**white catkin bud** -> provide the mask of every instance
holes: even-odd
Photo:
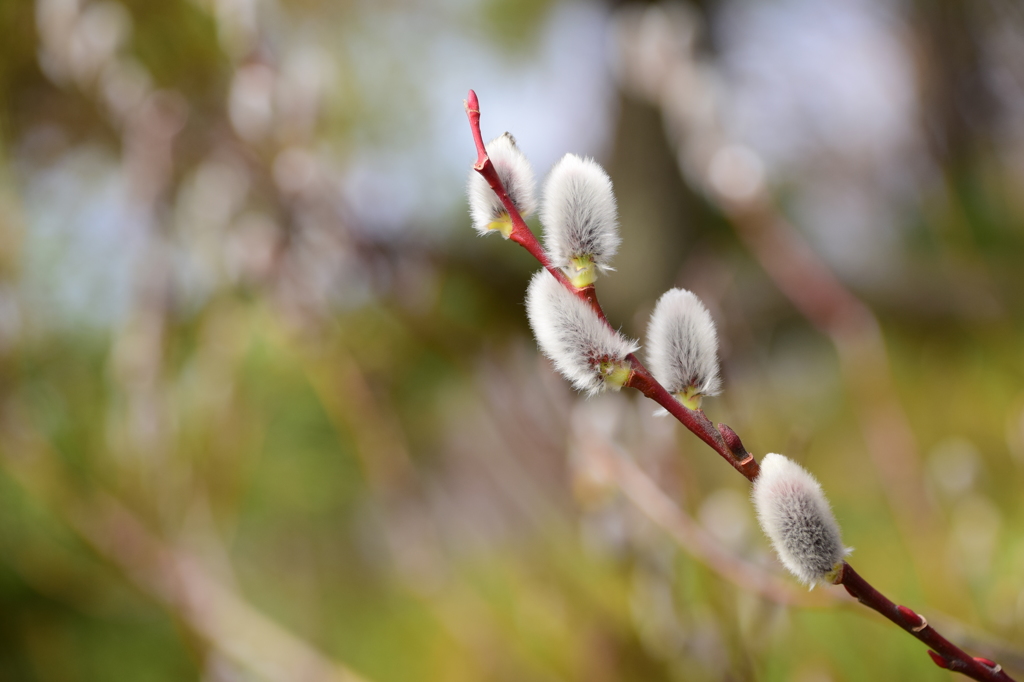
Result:
[[[528,318],[536,339],[543,353],[554,362],[556,369],[578,389],[592,395],[610,387],[618,390],[625,383],[631,370],[625,356],[638,351],[639,345],[608,327],[588,304],[570,292],[547,271],[543,270],[534,275],[528,287],[526,302]]]
[[[537,203],[534,173],[528,160],[519,149],[513,136],[508,132],[486,144],[486,151],[509,197],[523,218],[536,211]],[[467,190],[473,226],[482,236],[494,230],[499,230],[506,234],[511,230],[511,221],[505,208],[485,179],[475,170],[471,170]]]
[[[650,319],[647,334],[647,354],[651,370],[655,378],[671,393],[692,409],[699,408],[701,397],[717,395],[720,391],[719,367],[717,353],[718,343],[714,323],[709,313],[697,296],[689,291],[677,288],[664,293],[657,303]]]
[[[839,526],[819,484],[812,475],[796,463],[779,454],[767,454],[761,462],[760,473],[753,483],[752,496],[760,524],[786,568],[802,582],[812,586],[821,581],[831,581],[831,574],[850,551],[843,546]]]
[[[551,169],[544,186],[540,220],[544,228],[545,245],[554,266],[566,268],[571,279],[579,286],[592,283],[595,276],[592,269],[608,270],[621,241],[618,231],[617,209],[611,181],[604,169],[594,161],[568,153]],[[586,271],[582,282],[577,282],[574,273]]]

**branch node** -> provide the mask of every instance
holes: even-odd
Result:
[[[928,623],[926,619],[923,615],[917,613],[908,607],[900,605],[897,608],[902,617],[909,623],[918,622],[918,625],[909,625],[912,632],[917,633],[928,627]]]
[[[729,449],[738,459],[742,460],[749,456],[740,438],[732,428],[723,423],[719,423],[716,428],[722,436]]]
[[[993,661],[982,657],[973,657],[975,661],[976,661],[986,666],[991,669],[995,673],[1000,673],[1002,670],[1001,666]]]
[[[945,669],[949,669],[949,664],[942,656],[935,652],[929,649],[928,652],[929,655],[935,664],[939,667]]]

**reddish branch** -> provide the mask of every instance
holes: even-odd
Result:
[[[705,415],[702,410],[692,410],[683,405],[664,388],[639,361],[632,353],[627,358],[633,367],[633,371],[626,385],[639,391],[659,404],[688,429],[713,449],[752,483],[759,473],[759,465],[751,455],[742,449],[742,443],[737,451],[728,444],[722,434]]]
[[[868,583],[848,564],[844,562],[835,582],[844,586],[849,593],[863,604],[878,612],[930,647],[928,654],[938,666],[983,682],[1014,682],[997,663],[982,658],[972,657],[943,637],[920,616],[907,607],[896,605]],[[636,389],[663,407],[688,429],[726,460],[734,468],[752,482],[759,475],[759,465],[743,445],[738,435],[728,426],[721,424],[716,428],[701,410],[690,410],[679,402],[660,384],[634,355],[627,356],[633,370],[626,385]],[[509,238],[522,246],[567,289],[590,304],[605,323],[610,325],[598,301],[594,287],[575,288],[560,268],[553,266],[534,235],[509,197],[486,151],[480,128],[480,114],[478,98],[471,89],[464,104],[478,152],[474,169],[481,174],[495,192],[512,220],[513,228]]]
[[[473,167],[488,183],[503,205],[511,219],[513,227],[509,239],[521,245],[533,256],[560,282],[574,293],[596,306],[596,298],[592,299],[573,286],[560,268],[553,267],[536,237],[526,224],[517,208],[510,198],[499,176],[486,151],[480,128],[480,114],[478,100],[474,91],[470,90],[464,105],[471,127],[477,150],[477,160]]]

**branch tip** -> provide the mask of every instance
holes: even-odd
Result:
[[[474,90],[470,89],[468,92],[467,99],[463,100],[464,108],[468,116],[469,115],[475,114],[478,118],[480,114],[478,98]]]

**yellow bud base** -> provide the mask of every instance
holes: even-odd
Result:
[[[577,288],[582,288],[594,284],[597,278],[597,274],[596,267],[591,257],[586,256],[572,258],[569,265],[567,275],[571,283]]]
[[[620,390],[626,383],[632,374],[632,369],[628,364],[616,362],[606,362],[600,364],[600,370],[606,385],[614,390]]]
[[[509,239],[513,228],[511,218],[508,213],[503,213],[497,220],[493,221],[487,225],[487,229],[490,230],[499,231],[504,239]]]
[[[697,410],[701,408],[703,395],[697,391],[696,387],[691,385],[687,387],[682,391],[675,394],[675,397],[686,407],[691,410]]]

